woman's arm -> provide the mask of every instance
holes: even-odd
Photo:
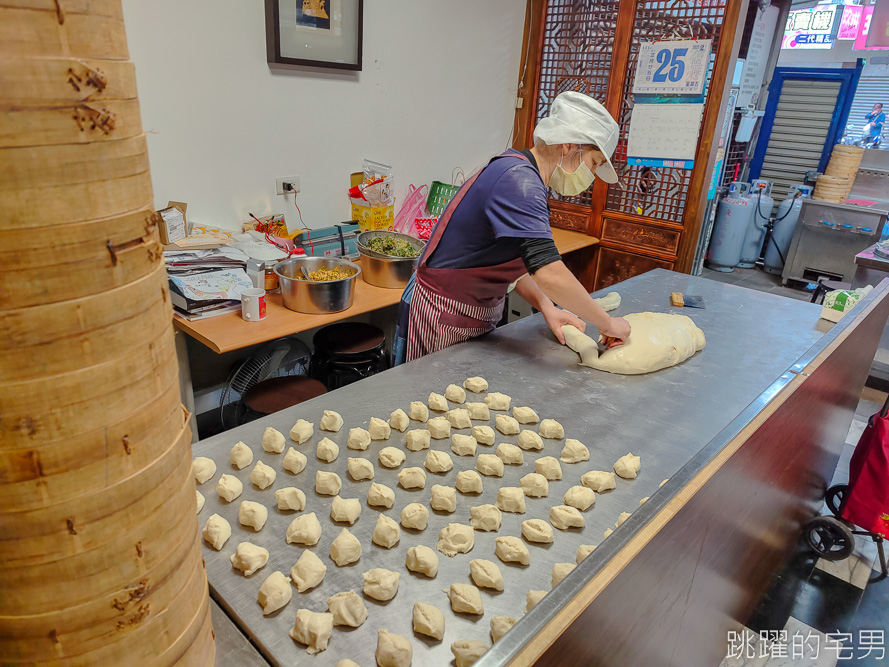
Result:
[[[516,282],[515,291],[534,308],[541,312],[551,330],[561,344],[566,344],[561,328],[564,324],[570,324],[578,328],[581,332],[585,331],[586,323],[570,312],[556,307],[551,299],[544,294],[530,275],[526,274]]]

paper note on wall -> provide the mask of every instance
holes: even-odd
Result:
[[[627,152],[629,163],[632,158],[676,160],[693,160],[695,156],[703,108],[703,103],[664,103],[660,104],[636,104],[633,109],[630,124]]]

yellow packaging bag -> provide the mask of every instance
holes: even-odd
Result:
[[[360,231],[369,231],[390,230],[394,230],[394,205],[374,207],[358,204],[352,199],[352,219],[356,221],[359,226]]]

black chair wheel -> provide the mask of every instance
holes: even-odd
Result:
[[[825,501],[828,507],[834,516],[839,517],[841,506],[849,489],[848,484],[841,484],[830,487],[827,491],[825,497]]]
[[[854,536],[849,527],[834,517],[826,516],[821,516],[813,519],[807,523],[804,529],[805,538],[810,548],[822,558],[829,561],[839,561],[848,557],[853,553],[855,546]]]

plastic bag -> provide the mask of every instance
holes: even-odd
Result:
[[[365,159],[363,163],[364,181],[365,186],[361,192],[371,207],[390,206],[394,204],[393,192],[394,188],[391,166],[381,163]]]
[[[412,234],[412,228],[417,217],[421,217],[425,210],[426,193],[428,189],[426,184],[419,188],[413,185],[408,185],[408,192],[400,209],[395,219],[394,230],[401,233]]]

